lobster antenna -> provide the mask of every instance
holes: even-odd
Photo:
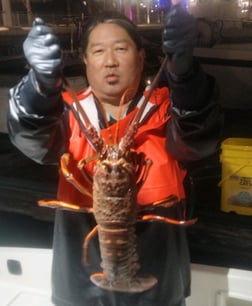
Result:
[[[70,107],[79,124],[82,131],[96,152],[100,152],[98,153],[104,152],[105,146],[105,144],[103,140],[98,134],[96,130],[90,121],[86,113],[82,107],[81,108],[79,100],[75,92],[70,85],[67,80],[64,76],[62,76],[63,84],[65,88],[70,94],[75,104],[76,108],[76,110],[72,103]],[[82,118],[84,120],[84,124],[82,120]]]
[[[150,86],[149,90],[142,103],[139,109],[136,113],[134,117],[132,119],[130,124],[128,128],[128,131],[121,140],[120,147],[123,152],[127,151],[127,150],[131,145],[133,141],[133,138],[137,130],[139,122],[146,106],[149,100],[149,99],[157,85],[161,74],[167,63],[169,59],[168,55],[165,55],[165,56],[157,73]]]
[[[117,115],[117,119],[115,135],[115,143],[118,143],[118,140],[119,136],[118,138],[119,133],[120,121],[122,114],[123,104],[125,103],[123,103],[126,99],[126,95],[131,91],[129,90],[134,90],[134,88],[130,88],[126,89],[122,96],[120,100],[119,106],[119,110]]]
[[[150,86],[149,90],[147,94],[144,98],[144,100],[138,111],[134,117],[132,121],[131,125],[133,125],[139,122],[140,119],[149,100],[149,99],[152,94],[154,90],[157,86],[161,74],[164,69],[166,64],[168,60],[168,55],[165,55],[165,56],[158,71],[153,80]]]
[[[84,134],[86,134],[86,127],[84,126],[79,114],[80,112],[86,126],[92,125],[87,115],[86,114],[79,105],[79,100],[75,92],[71,86],[70,85],[67,79],[63,76],[62,78],[63,80],[63,84],[65,88],[70,94],[72,98],[75,103],[77,110],[73,107],[71,105],[71,108],[74,114],[77,119]]]
[[[95,93],[95,92],[92,88],[92,91],[94,95],[96,101],[99,106],[100,109],[102,114],[103,120],[104,118],[105,127],[108,128],[109,135],[108,135],[110,143],[112,144],[113,140],[111,130],[109,126],[109,124],[107,118],[105,109]]]

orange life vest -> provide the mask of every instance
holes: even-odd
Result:
[[[139,205],[144,205],[161,200],[171,195],[175,195],[180,199],[185,197],[184,190],[183,181],[187,171],[180,168],[178,161],[173,158],[165,149],[166,136],[165,133],[165,126],[170,117],[166,114],[170,103],[168,89],[164,87],[155,90],[152,95],[148,103],[146,113],[138,130],[135,136],[133,149],[139,152],[144,152],[147,158],[152,160],[152,165],[146,180],[138,193],[137,199]],[[83,133],[80,128],[80,126],[72,112],[69,113],[69,121],[71,133],[68,150],[72,156],[69,167],[74,176],[85,186],[92,191],[92,186],[87,183],[76,166],[77,162],[81,159],[96,155],[95,152]],[[58,193],[58,200],[84,207],[88,207],[92,206],[92,199],[80,193],[73,185],[67,182],[60,170],[60,175]],[[87,91],[78,93],[78,98],[84,109],[86,108],[87,113],[91,118],[92,123],[98,128],[98,122],[95,109],[93,96],[90,87]],[[119,121],[119,140],[124,134],[129,122],[136,111],[137,108]],[[100,135],[108,142],[109,132],[113,136],[117,127],[116,123],[109,127],[101,130]],[[68,104],[73,102],[69,94],[65,92],[64,99]],[[90,161],[90,165],[87,165],[92,174],[94,163]]]

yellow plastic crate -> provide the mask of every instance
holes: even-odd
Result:
[[[233,211],[239,214],[246,215],[252,215],[252,139],[248,138],[228,138],[223,141],[221,147],[222,151],[221,153],[220,160],[222,164],[222,178],[219,184],[221,187],[221,210],[225,212],[229,212]]]

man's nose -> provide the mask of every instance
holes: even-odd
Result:
[[[105,65],[109,67],[113,67],[118,65],[118,61],[116,55],[114,51],[109,49],[110,50],[107,50],[105,58]]]

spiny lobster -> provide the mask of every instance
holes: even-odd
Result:
[[[86,180],[93,183],[92,193],[76,180],[68,169],[68,164],[70,156],[68,153],[64,154],[61,159],[61,170],[68,181],[84,194],[93,198],[93,207],[85,210],[87,212],[93,213],[97,224],[95,228],[88,234],[84,241],[83,248],[83,253],[84,263],[87,263],[87,257],[88,245],[92,237],[98,232],[99,242],[102,261],[101,265],[103,272],[99,273],[95,273],[90,276],[91,281],[96,285],[106,290],[130,292],[141,292],[150,289],[156,284],[157,280],[153,275],[141,277],[138,273],[140,266],[136,246],[135,224],[139,220],[158,220],[179,225],[186,225],[195,223],[196,219],[179,221],[160,216],[150,214],[144,215],[143,211],[149,211],[145,207],[139,214],[140,208],[137,204],[137,194],[148,174],[151,165],[151,161],[145,158],[144,153],[138,153],[131,149],[134,141],[134,137],[138,128],[139,122],[149,98],[157,84],[160,74],[166,63],[167,58],[165,58],[140,108],[132,120],[126,134],[121,138],[120,143],[106,144],[92,125],[83,109],[79,105],[78,98],[65,79],[64,81],[66,89],[70,92],[75,102],[72,110],[78,121],[82,130],[93,146],[99,157],[94,168],[94,174],[92,179],[85,169],[85,165],[88,161],[85,159],[78,161],[78,167],[84,176]],[[39,201],[39,205],[43,206],[58,207],[65,209],[84,211],[77,205],[73,205],[56,201]],[[166,199],[154,205],[158,206],[163,206],[172,205],[172,199]]]

